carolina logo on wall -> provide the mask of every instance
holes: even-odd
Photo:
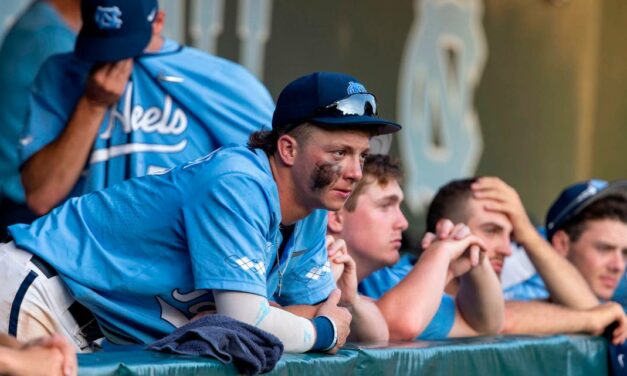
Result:
[[[407,204],[416,215],[423,212],[437,189],[452,179],[474,175],[482,150],[482,141],[479,121],[473,106],[473,95],[484,67],[487,54],[485,38],[481,22],[483,7],[481,0],[456,1],[452,0],[414,0],[414,19],[406,43],[400,71],[398,90],[398,119],[404,128],[399,137],[403,165],[406,173],[405,190]]]

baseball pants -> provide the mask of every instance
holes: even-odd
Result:
[[[91,351],[90,342],[101,336],[93,314],[80,304],[72,297],[55,270],[42,259],[18,247],[12,242],[0,244],[0,332],[7,333],[22,341],[28,341],[55,333],[61,333],[76,347],[77,351],[87,352]]]

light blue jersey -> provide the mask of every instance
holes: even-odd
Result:
[[[18,203],[24,203],[24,194],[20,179],[19,167],[18,140],[27,120],[28,100],[31,86],[40,67],[48,57],[54,54],[73,50],[76,34],[47,1],[35,1],[19,18],[3,40],[0,52],[0,107],[0,198],[6,197]]]
[[[627,313],[627,273],[625,273],[622,277],[617,288],[614,293],[614,296],[612,297],[612,301],[615,301],[619,303],[623,306],[623,308]]]
[[[535,274],[527,279],[503,290],[503,296],[506,301],[515,300],[521,301],[540,300],[547,300],[549,297],[549,293],[542,279],[539,274]]]
[[[539,274],[535,274],[530,278],[503,290],[504,297],[506,301],[511,300],[519,300],[523,301],[536,300],[547,300],[551,297],[544,282]],[[624,274],[617,287],[611,300],[620,303],[626,313],[627,311],[627,274]]]
[[[371,274],[359,284],[359,292],[373,299],[379,299],[389,290],[395,286],[411,271],[417,260],[415,256],[408,254],[404,254],[397,263],[392,266],[383,268]],[[434,316],[427,327],[417,338],[424,340],[428,340],[443,339],[447,338],[453,326],[455,318],[455,301],[453,297],[443,294],[440,305]]]
[[[160,172],[200,157],[221,146],[232,143],[245,145],[251,132],[269,128],[274,107],[271,97],[263,85],[241,66],[166,39],[160,52],[145,55],[135,60],[130,79],[121,98],[105,115],[83,173],[70,195],[74,196],[111,186],[126,179]],[[31,114],[21,141],[21,158],[22,164],[35,153],[59,137],[84,91],[86,79],[93,64],[81,61],[71,53],[53,56],[45,63],[35,81],[31,98]]]
[[[248,292],[269,298],[283,305],[300,304],[314,304],[324,300],[335,287],[325,248],[326,210],[318,210],[298,222],[277,267],[277,248],[282,241],[279,229],[281,214],[278,192],[267,157],[262,151],[233,146],[223,148],[203,158],[176,168],[167,173],[129,180],[110,188],[72,199],[30,225],[15,225],[9,228],[18,246],[40,256],[55,268],[74,297],[94,313],[107,337],[114,343],[148,343],[164,336],[199,312],[214,309],[212,289]],[[279,295],[279,280],[283,284]]]

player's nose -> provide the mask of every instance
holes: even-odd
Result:
[[[345,171],[344,178],[357,182],[361,179],[363,175],[362,170],[362,163],[361,159],[359,155],[353,156],[348,159],[347,165]]]

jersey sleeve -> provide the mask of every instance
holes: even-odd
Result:
[[[70,54],[61,54],[52,56],[43,64],[34,81],[29,98],[29,108],[26,123],[22,131],[19,147],[20,166],[27,161],[32,155],[59,137],[70,117],[77,102],[83,92],[88,69],[76,60],[71,58]],[[78,64],[67,68],[69,64],[74,62]]]
[[[32,38],[32,46],[29,50],[29,58],[26,63],[33,64],[33,71],[37,73],[37,68],[41,66],[46,60],[49,57],[56,54],[65,53],[74,49],[74,47],[76,36],[72,30],[64,27],[50,26],[37,31],[37,32]]]
[[[268,241],[271,225],[274,221],[270,195],[263,187],[262,183],[247,175],[238,173],[228,173],[210,182],[208,188],[188,200],[183,209],[183,221],[192,264],[193,277],[196,289],[211,289],[247,292],[266,297],[266,281],[267,255],[272,248]]]
[[[207,127],[212,142],[215,148],[233,143],[245,146],[251,133],[262,130],[269,130],[274,109],[274,103],[267,89],[256,77],[240,65],[189,47],[185,47],[179,52],[160,56],[158,59],[148,58],[138,59],[136,63],[153,77],[158,77],[163,72],[184,78],[184,84],[180,85],[168,84],[160,81],[159,85],[170,95],[177,104]]]
[[[358,288],[360,293],[373,299],[379,299],[388,291],[397,285],[412,269],[416,261],[416,257],[412,255],[404,254],[397,263],[390,267],[385,267],[374,272],[368,276],[359,284]]]
[[[227,122],[238,126],[225,127],[217,135],[219,144],[223,145],[234,142],[238,144],[246,144],[251,133],[262,130],[270,130],[274,108],[274,103],[267,89],[259,80],[243,67],[230,62],[225,68],[224,74],[220,75],[220,92],[206,99],[210,103],[218,103],[220,107],[229,110],[217,115],[227,118]],[[226,70],[227,66],[231,69]]]
[[[281,305],[308,304],[316,304],[327,299],[329,295],[336,287],[331,270],[325,242],[327,223],[327,210],[317,210],[304,220],[294,242],[294,247],[290,263],[290,267],[285,274],[281,294],[275,293],[274,299]]]
[[[434,340],[447,338],[454,324],[455,318],[455,302],[454,298],[445,294],[442,297],[441,302],[434,316],[429,324],[425,329],[418,337],[418,339],[427,340]]]

